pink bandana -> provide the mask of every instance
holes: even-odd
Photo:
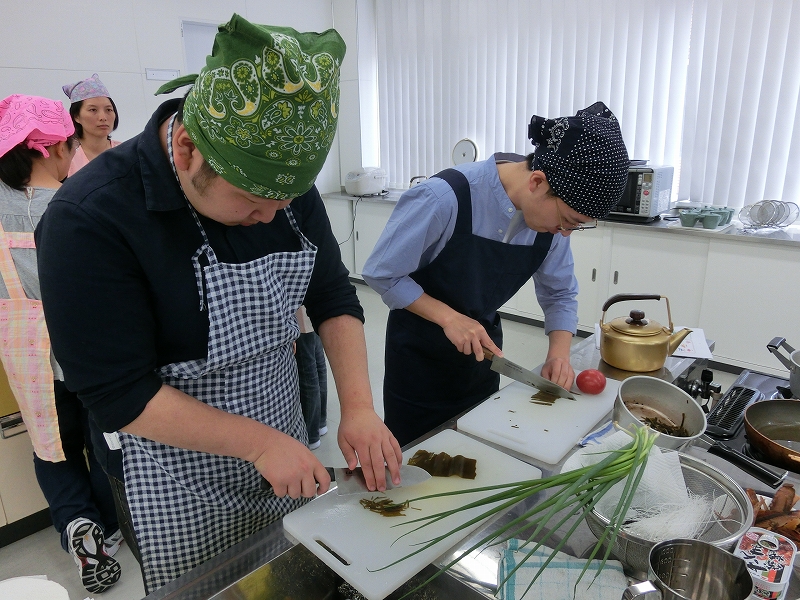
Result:
[[[37,96],[11,95],[0,102],[0,156],[3,156],[20,143],[25,142],[27,147],[41,152],[45,158],[50,157],[46,147],[68,139],[75,131],[71,117],[60,102]]]

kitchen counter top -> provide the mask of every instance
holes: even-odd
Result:
[[[272,590],[279,591],[281,598],[288,597],[312,600],[343,597],[336,590],[344,583],[337,575],[302,546],[296,545],[284,535],[282,523],[278,521],[146,597],[151,600],[264,600],[273,598]],[[424,591],[413,594],[410,599],[459,598],[463,600],[492,598],[497,586],[495,566],[499,557],[498,551],[486,550],[472,560],[468,557],[450,572],[434,580]],[[571,361],[576,370],[598,368],[611,378],[622,379],[635,374],[614,369],[602,362],[592,336],[574,344]],[[460,547],[437,561],[434,565],[446,564],[455,553],[468,547],[490,528],[497,528],[525,509],[542,501],[543,497],[535,496],[500,519],[491,523],[463,542]],[[584,523],[571,535],[562,551],[581,558],[593,546],[596,540]],[[664,367],[652,375],[672,382],[697,365],[695,359],[670,357]],[[413,585],[435,572],[435,566],[429,566],[409,583],[390,595],[389,600],[398,598]],[[572,451],[558,465],[550,465],[529,461],[542,470],[543,476],[559,473]],[[800,578],[796,567],[787,598],[800,597]],[[454,428],[457,417],[412,443],[412,446],[446,428]],[[556,532],[567,531],[566,525]]]
[[[800,220],[788,227],[780,228],[747,229],[738,219],[734,219],[728,227],[719,228],[715,230],[706,230],[699,226],[690,228],[682,227],[677,219],[678,211],[673,209],[657,220],[647,223],[641,223],[609,220],[599,222],[599,227],[616,227],[626,229],[639,229],[644,227],[651,231],[656,231],[666,234],[671,234],[703,237],[724,240],[728,239],[738,241],[795,246],[800,247]],[[391,189],[385,196],[371,196],[357,197],[349,195],[343,192],[323,194],[324,199],[359,201],[374,203],[395,204],[405,190],[397,190]]]

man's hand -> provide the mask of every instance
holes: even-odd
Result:
[[[338,431],[338,443],[349,468],[354,468],[360,463],[368,489],[375,491],[384,491],[386,487],[386,468],[388,468],[394,485],[400,484],[399,468],[402,463],[402,453],[398,442],[371,407],[342,408],[342,418]]]
[[[257,469],[267,481],[271,484],[274,494],[278,497],[288,496],[294,499],[302,497],[310,498],[328,491],[330,484],[330,477],[324,467],[314,455],[304,444],[285,434],[273,429],[266,450],[253,462]]]
[[[442,327],[447,338],[456,348],[460,352],[467,355],[474,354],[478,362],[484,359],[483,346],[498,356],[503,357],[502,350],[492,341],[485,329],[479,322],[455,310],[444,303],[424,293],[419,298],[405,308],[411,312]]]
[[[541,373],[543,377],[569,390],[574,382],[575,374],[569,360],[571,343],[573,336],[572,332],[561,330],[553,330],[548,334],[549,342],[548,354],[545,363],[543,364]]]
[[[478,361],[482,361],[484,357],[483,347],[490,350],[495,354],[502,357],[502,350],[496,346],[482,325],[477,321],[460,313],[453,311],[453,315],[444,326],[443,330],[446,336],[461,353],[468,355],[473,353]]]

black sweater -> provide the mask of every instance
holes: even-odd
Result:
[[[46,319],[55,356],[64,370],[66,386],[77,392],[102,430],[115,431],[134,421],[162,384],[154,369],[175,362],[207,357],[208,313],[202,312],[191,258],[203,241],[158,138],[158,126],[177,110],[177,99],[162,103],[140,135],[102,154],[64,183],[51,202],[36,230],[39,274]],[[319,250],[304,304],[315,327],[332,317],[348,314],[363,320],[363,312],[344,266],[317,188],[292,201],[290,207],[301,230]],[[219,262],[244,263],[274,252],[300,250],[300,243],[285,214],[280,210],[271,223],[248,226],[228,226],[200,217]]]

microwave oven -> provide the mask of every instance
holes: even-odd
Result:
[[[623,194],[609,213],[606,219],[615,220],[653,221],[660,214],[669,209],[674,169],[672,166],[631,166],[629,169],[627,183]]]

